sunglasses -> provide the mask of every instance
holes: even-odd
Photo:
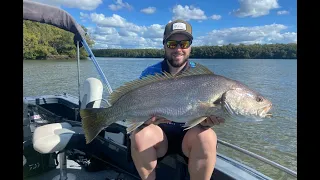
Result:
[[[189,48],[192,43],[192,41],[188,40],[177,41],[175,40],[169,40],[166,42],[166,46],[171,49],[175,49],[178,45],[179,44],[182,49],[184,49]]]

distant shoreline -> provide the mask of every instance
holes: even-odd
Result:
[[[210,60],[220,59],[227,60],[239,59],[240,60],[246,59],[255,60],[263,59],[276,60],[297,60],[297,58],[204,58],[190,57],[191,60],[195,59]],[[97,58],[106,58],[115,59],[119,58],[124,59],[163,59],[163,57],[110,57],[94,56]],[[76,58],[63,58],[63,56],[61,56],[61,57],[41,59],[22,59],[27,61],[30,60],[36,61],[49,60],[76,60]],[[79,59],[82,60],[89,60],[90,58],[88,57],[84,59]]]
[[[228,44],[230,45],[218,46],[210,46],[192,47],[190,55],[190,58],[201,59],[297,59],[297,44],[273,44],[263,45],[259,44],[249,45],[238,45]],[[163,49],[92,49],[92,53],[93,53],[95,57],[118,58],[163,58],[165,53]],[[33,59],[53,59],[51,60],[60,59],[76,59],[76,54],[70,54],[62,53],[60,54],[48,54],[44,56],[29,56]],[[81,59],[86,59],[87,54],[83,54]]]

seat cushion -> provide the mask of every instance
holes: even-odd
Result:
[[[33,135],[33,146],[36,151],[40,153],[45,154],[63,150],[66,146],[71,138],[74,133],[75,135],[75,131],[72,130],[72,126],[68,123],[52,123],[54,124],[49,124],[41,126],[36,128]]]

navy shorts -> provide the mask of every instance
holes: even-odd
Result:
[[[158,125],[161,128],[165,134],[167,138],[168,144],[168,149],[166,153],[163,157],[157,159],[160,161],[166,156],[172,154],[178,154],[184,158],[186,162],[187,163],[188,163],[188,159],[184,154],[182,150],[182,142],[185,135],[188,130],[182,130],[185,128],[183,127],[184,123],[177,123],[171,122],[173,123],[162,123]]]

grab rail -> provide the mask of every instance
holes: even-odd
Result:
[[[86,41],[87,40],[82,39],[82,42],[83,46],[89,55],[90,58],[93,62],[98,72],[102,79],[105,83],[107,85],[107,89],[110,95],[113,91],[110,84],[107,79],[105,75],[101,69],[101,68],[97,62],[97,61],[94,55]]]
[[[245,154],[260,160],[272,166],[284,171],[285,172],[295,177],[297,177],[297,172],[296,172],[281,165],[265,158],[254,153],[239,147],[234,145],[218,139],[218,143],[219,143],[232,148],[233,149],[237,150],[244,153]]]

